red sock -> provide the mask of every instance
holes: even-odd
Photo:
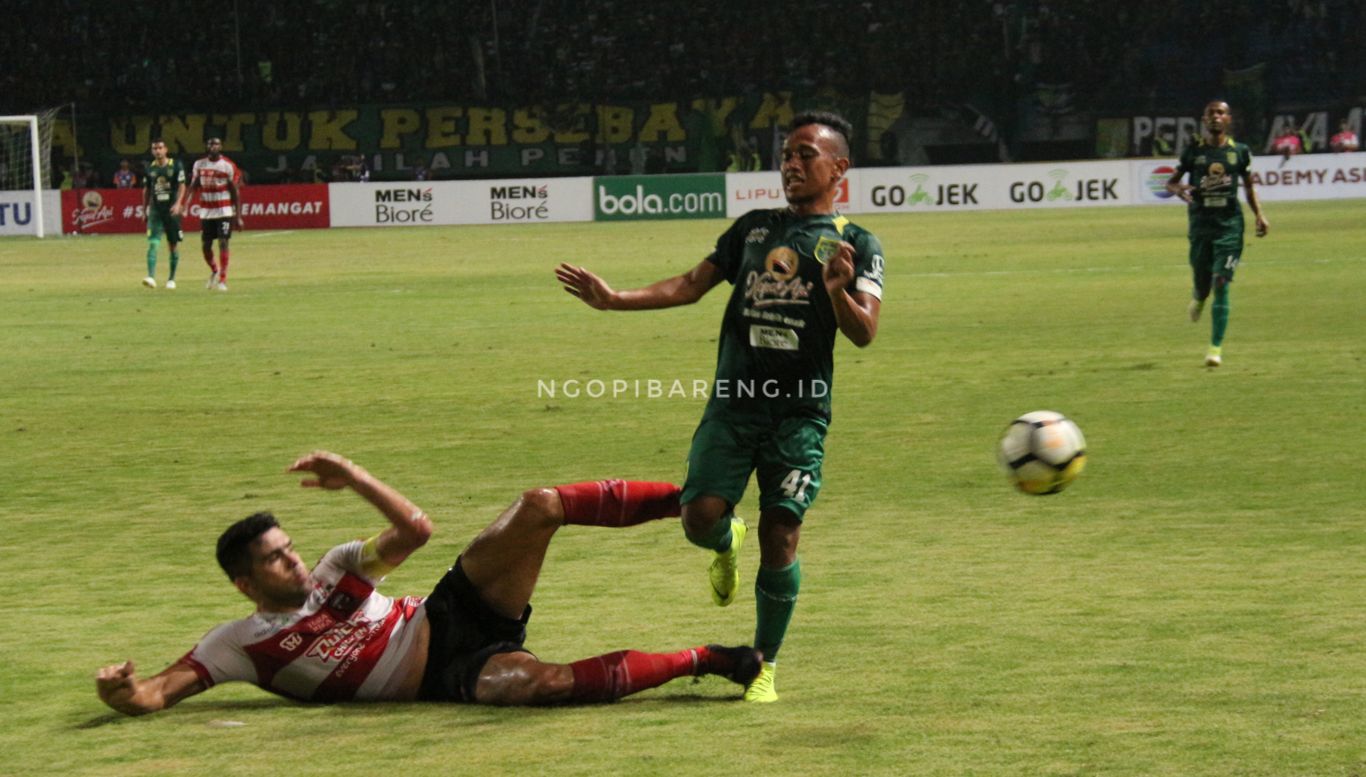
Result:
[[[618,527],[630,526],[654,519],[679,516],[681,512],[679,497],[681,490],[678,486],[667,483],[613,479],[557,486],[556,490],[562,499],[566,524],[573,524]]]
[[[575,678],[570,702],[597,702],[612,701],[639,691],[650,689],[676,678],[700,673],[706,656],[706,648],[702,647],[671,653],[647,653],[636,651],[619,651],[569,664]]]
[[[214,274],[218,273],[217,265],[214,262],[212,244],[202,247],[203,258]]]
[[[229,260],[229,253],[228,248],[225,246],[220,249],[220,263],[219,278],[220,282],[225,282],[228,270]]]

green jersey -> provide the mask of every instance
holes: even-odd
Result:
[[[878,238],[839,215],[797,216],[786,208],[752,211],[740,218],[718,239],[714,253],[708,258],[734,287],[723,318],[719,340],[717,368],[708,411],[731,409],[770,414],[812,414],[829,419],[833,366],[833,350],[839,327],[822,278],[823,263],[834,256],[840,242],[851,243],[855,250],[854,275],[848,289],[882,298],[884,255]]]
[[[167,213],[175,203],[179,187],[187,182],[185,168],[178,159],[168,158],[166,165],[158,165],[155,160],[147,165],[144,180],[144,186],[150,194],[149,201],[151,206]]]
[[[1191,192],[1192,201],[1188,208],[1191,231],[1242,228],[1243,217],[1238,198],[1239,180],[1251,170],[1252,156],[1249,147],[1227,138],[1221,147],[1210,145],[1204,137],[1185,149],[1179,162],[1178,171],[1190,175],[1190,184],[1196,188]]]

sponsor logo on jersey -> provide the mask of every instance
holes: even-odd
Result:
[[[303,637],[298,632],[290,632],[285,638],[280,641],[279,646],[286,651],[292,651],[298,648],[303,641]]]
[[[825,236],[820,236],[813,250],[813,256],[822,266],[839,253],[841,241]]]
[[[801,305],[809,305],[809,296],[814,284],[804,282],[798,277],[778,278],[767,272],[761,273],[754,271],[747,276],[745,290],[745,298],[756,308],[790,304]]]
[[[746,237],[745,242],[749,244],[763,243],[767,238],[769,233],[768,227],[758,227],[751,230]]]
[[[800,258],[796,251],[786,246],[778,246],[771,250],[765,258],[765,274],[775,280],[784,281],[794,278],[798,271]]]
[[[796,332],[791,329],[752,324],[749,331],[749,340],[751,347],[790,351],[799,351],[799,338]]]

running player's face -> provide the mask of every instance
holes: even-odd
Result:
[[[151,145],[151,150],[152,154],[157,161],[164,161],[167,156],[167,146],[163,143],[155,143]]]
[[[278,527],[273,527],[259,537],[251,546],[252,568],[245,593],[259,604],[268,607],[295,608],[304,605],[310,590],[308,570],[297,553],[289,536]]]
[[[207,151],[209,156],[216,159],[221,154],[222,144],[220,140],[214,139],[207,142]]]
[[[1211,132],[1218,133],[1226,132],[1231,122],[1231,112],[1227,103],[1221,102],[1213,102],[1206,106],[1203,118],[1206,129]]]
[[[849,164],[848,159],[839,154],[840,143],[834,130],[819,124],[809,124],[798,128],[787,137],[782,148],[782,160],[781,171],[784,194],[790,204],[801,204],[814,201],[833,191]]]

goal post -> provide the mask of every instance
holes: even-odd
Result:
[[[0,222],[11,222],[8,226],[31,225],[33,234],[40,238],[45,237],[44,193],[51,183],[50,163],[53,120],[57,112],[56,108],[41,114],[0,116],[0,192],[31,193],[31,202],[25,203],[17,201],[0,204],[10,206],[0,210]],[[6,228],[5,233],[16,233]]]

